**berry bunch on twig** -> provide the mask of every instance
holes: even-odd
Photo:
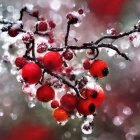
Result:
[[[67,23],[67,29],[66,31],[63,45],[56,47],[54,34],[56,25],[54,21],[45,19],[39,16],[39,10],[29,10],[28,7],[23,7],[20,12],[20,17],[18,21],[14,22],[9,21],[5,20],[0,20],[0,24],[4,25],[1,30],[3,32],[7,32],[9,36],[14,38],[20,34],[22,34],[22,40],[25,47],[25,52],[23,56],[18,56],[15,60],[15,64],[19,71],[20,71],[21,77],[20,81],[23,85],[22,90],[30,97],[38,99],[38,101],[43,102],[49,102],[53,110],[53,116],[55,120],[61,123],[65,122],[72,116],[83,117],[85,121],[83,125],[81,126],[84,133],[87,134],[91,133],[93,128],[93,121],[95,114],[95,109],[99,107],[102,103],[104,99],[104,92],[102,88],[96,84],[95,79],[99,79],[107,76],[109,72],[108,65],[105,61],[98,58],[100,52],[100,48],[105,48],[113,50],[119,55],[125,59],[130,60],[128,56],[124,53],[119,50],[113,43],[104,43],[108,40],[114,41],[127,36],[132,39],[130,35],[135,32],[140,32],[140,24],[135,25],[132,30],[122,33],[118,33],[114,31],[116,29],[111,30],[110,35],[103,36],[95,41],[84,43],[80,46],[76,45],[69,45],[69,35],[71,27],[79,23],[85,15],[85,11],[82,9],[76,10],[78,11],[71,12],[66,15]],[[24,25],[22,21],[25,13],[35,18],[36,22],[34,31],[28,31],[24,30]],[[80,53],[84,54],[81,64],[73,65],[70,63],[77,57],[78,57],[76,53]],[[45,42],[36,43],[37,37],[42,37],[46,39]]]

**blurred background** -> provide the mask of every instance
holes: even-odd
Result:
[[[113,52],[108,50],[102,49],[99,57],[109,62],[110,72],[109,76],[98,81],[105,91],[106,95],[104,103],[97,111],[97,117],[95,117],[95,129],[91,135],[86,135],[81,132],[81,124],[82,120],[78,119],[70,119],[68,123],[64,126],[57,125],[52,116],[52,112],[46,104],[41,104],[36,101],[28,100],[26,96],[21,91],[22,85],[17,82],[15,72],[10,63],[6,60],[10,59],[9,51],[14,57],[17,50],[17,46],[21,44],[19,39],[15,40],[0,32],[0,140],[78,140],[140,140],[140,47],[140,38],[135,39],[132,43],[127,37],[113,43],[119,46],[120,50],[128,54],[132,61],[129,62],[119,57]],[[0,0],[0,19],[5,18],[15,22],[18,19],[20,10],[25,4],[32,5],[39,9],[42,16],[53,19],[57,23],[56,37],[63,35],[66,29],[66,22],[65,15],[70,11],[77,10],[79,7],[85,9],[87,14],[78,28],[74,27],[70,33],[70,43],[73,43],[73,38],[77,38],[79,44],[93,40],[93,41],[105,34],[112,28],[116,28],[119,31],[128,31],[137,23],[140,18],[140,0],[21,0],[23,1],[15,0]],[[34,23],[34,19],[27,16],[25,19],[25,24],[28,25],[27,28],[33,28]]]

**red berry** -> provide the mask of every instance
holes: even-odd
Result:
[[[46,21],[39,21],[38,25],[37,26],[38,31],[39,31],[43,32],[48,30],[48,25]]]
[[[71,65],[70,67],[66,67],[65,72],[66,70],[66,74],[69,74],[67,75],[71,74],[71,73],[73,69],[73,67]]]
[[[135,41],[133,40],[137,38],[136,35],[134,36],[130,35],[129,38],[130,41]]]
[[[19,33],[17,29],[12,28],[8,30],[8,33],[10,37],[16,37]]]
[[[53,100],[51,103],[51,107],[54,108],[60,107],[59,106],[59,102],[57,100]]]
[[[86,89],[86,93],[85,93],[87,98],[92,100],[93,101],[95,106],[98,107],[101,105],[104,100],[104,96],[105,96],[103,89],[100,87],[97,89]]]
[[[73,57],[73,53],[69,50],[67,50],[63,53],[63,56],[66,60],[70,61]]]
[[[38,17],[39,15],[39,11],[38,10],[34,10],[33,9],[32,14],[34,17]]]
[[[75,17],[70,13],[68,14],[67,14],[66,18],[69,20],[73,19]]]
[[[78,18],[74,15],[72,13],[68,13],[66,17],[68,20],[70,24],[76,24],[78,22]]]
[[[30,41],[34,39],[34,35],[30,32],[26,32],[23,36],[22,39],[24,43],[30,43]]]
[[[34,84],[38,82],[40,79],[42,75],[42,72],[39,66],[36,64],[32,62],[30,62],[25,65],[24,66],[22,69],[22,77],[25,81],[26,82],[30,84]]]
[[[95,110],[95,106],[93,101],[89,99],[83,100],[84,99],[79,99],[77,106],[77,111],[82,114],[84,115],[88,115],[93,114]]]
[[[55,109],[53,113],[53,117],[54,117],[56,121],[63,122],[67,120],[68,118],[68,113],[63,109],[59,107],[60,108]]]
[[[49,21],[49,27],[52,29],[56,27],[56,25],[53,21]]]
[[[54,39],[53,38],[49,38],[48,43],[52,44],[53,42],[54,44]]]
[[[61,56],[58,52],[51,52],[53,51],[49,52],[43,57],[43,61],[44,67],[48,70],[52,70],[50,71],[54,70],[57,70],[62,66],[63,62]]]
[[[43,52],[47,51],[48,46],[47,45],[46,43],[42,43],[38,45],[37,50],[38,53],[45,53]]]
[[[78,12],[81,16],[84,12],[84,10],[83,9],[79,9]]]
[[[92,59],[95,57],[95,50],[87,50],[86,53],[87,58]]]
[[[48,102],[54,99],[55,93],[52,87],[51,87],[47,85],[43,85],[45,86],[40,86],[42,87],[38,88],[36,96],[39,101],[44,102]]]
[[[90,74],[94,77],[101,78],[108,75],[109,71],[108,70],[108,66],[106,62],[102,60],[98,60],[100,59],[96,60],[91,64],[91,68],[89,70]]]
[[[91,60],[87,59],[85,61],[84,59],[83,66],[85,70],[86,70],[90,69],[91,65],[90,61]]]
[[[61,105],[64,109],[65,110],[69,112],[75,111],[73,110],[75,109],[77,104],[77,100],[76,96],[75,96],[71,94],[65,94],[61,99],[60,101]]]
[[[15,65],[20,68],[22,68],[27,62],[27,60],[23,57],[17,57],[15,61]]]

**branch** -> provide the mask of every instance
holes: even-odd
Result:
[[[133,33],[138,32],[140,32],[140,29],[136,28],[134,28],[134,29],[127,32],[121,33],[117,35],[110,35],[104,36],[100,38],[96,41],[93,43],[96,45],[100,43],[102,41],[106,39],[111,39],[116,40],[123,37],[128,36]]]
[[[25,12],[29,15],[36,18],[38,20],[39,20],[39,16],[35,16],[31,13],[29,12],[26,6],[24,7],[20,10],[20,16],[19,20],[22,20],[23,18],[24,12]]]
[[[69,46],[68,42],[70,30],[71,25],[75,24],[78,22],[78,18],[73,18],[73,19],[68,21],[67,23],[66,36],[65,34],[64,47],[62,48],[58,48],[54,47],[48,48],[48,51],[61,52],[63,53],[66,49],[75,50],[85,50],[89,49],[95,52],[92,59],[93,59],[97,58],[100,52],[99,53],[99,48],[106,48],[114,50],[119,55],[127,60],[131,61],[130,60],[128,56],[120,51],[115,45],[107,43],[105,43],[106,39],[109,39],[116,40],[129,35],[135,32],[140,32],[140,27],[138,26],[133,26],[135,27],[131,30],[127,32],[121,33],[117,35],[110,35],[104,36],[98,39],[94,42],[92,41],[88,43],[83,43],[83,44],[79,46],[75,45],[76,46],[70,45]],[[74,90],[78,97],[85,99],[81,94],[79,90],[80,90],[76,83],[78,81],[75,81],[74,85],[72,82],[65,77],[56,73],[46,70],[44,66],[37,60],[35,53],[35,39],[34,39],[29,42],[31,43],[26,44],[26,50],[24,55],[22,56],[24,57],[28,60],[33,61],[38,64],[41,69],[43,70],[43,74],[41,79],[42,80],[37,83],[42,84],[44,79],[44,74],[47,73],[56,78],[60,80],[65,84]],[[27,7],[23,7],[20,12],[20,16],[19,20],[22,20],[24,15],[24,12],[31,16],[36,18],[39,22],[39,15],[37,14],[33,15],[33,13],[28,10]],[[16,22],[13,22],[5,20],[0,20],[0,24],[4,24],[6,26],[1,29],[4,33],[4,31],[8,31],[13,25],[14,24],[16,24]],[[49,37],[49,33],[42,33],[38,32],[37,28],[37,24],[36,26],[36,30],[33,33],[39,36],[44,36]],[[20,31],[18,32],[25,33],[26,31],[22,29],[22,27],[16,30]],[[64,64],[65,66],[65,63]]]
[[[47,71],[46,72],[52,76],[53,76],[60,80],[65,84],[67,85],[75,91],[78,97],[82,98],[84,100],[86,99],[81,95],[79,91],[75,86],[75,83],[74,85],[69,81],[64,78],[65,77],[60,76],[57,74],[50,71],[45,70]]]
[[[69,45],[68,44],[68,40],[70,29],[70,27],[71,25],[69,21],[67,24],[67,31],[65,37],[65,46]]]

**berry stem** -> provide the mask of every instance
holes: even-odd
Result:
[[[65,37],[65,47],[69,46],[68,45],[68,40],[70,29],[70,27],[71,25],[69,21],[67,24],[67,31]]]

